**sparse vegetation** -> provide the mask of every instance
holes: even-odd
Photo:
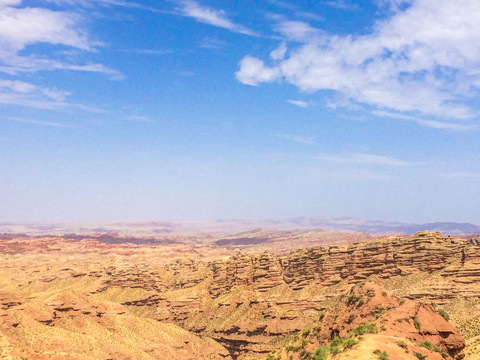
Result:
[[[360,300],[363,300],[363,297],[361,296],[350,295],[347,300],[347,305],[353,305],[357,304]]]
[[[426,360],[427,356],[428,355],[424,355],[418,352],[415,352],[412,354],[420,360]]]
[[[432,343],[429,341],[424,341],[420,343],[420,346],[427,348],[429,350],[434,351],[434,347]]]
[[[400,347],[404,349],[407,353],[409,353],[408,346],[404,341],[398,341],[396,344]]]
[[[445,318],[446,321],[449,321],[450,320],[450,316],[449,315],[445,310],[441,309],[439,309],[438,312],[443,318]]]
[[[375,316],[375,318],[376,320],[382,317],[386,312],[386,310],[382,308],[380,308],[377,312]]]
[[[300,359],[303,360],[311,360],[312,358],[312,353],[304,349],[303,349],[300,354]]]
[[[358,340],[353,338],[342,338],[336,337],[331,341],[330,346],[331,352],[333,355],[336,350],[332,351],[333,348],[337,348],[339,350],[345,351],[358,343]]]
[[[326,360],[328,359],[329,349],[328,347],[324,346],[316,349],[313,356],[313,360]]]
[[[302,348],[299,346],[292,345],[290,344],[285,346],[285,351],[286,349],[287,353],[292,352],[297,352]]]
[[[421,323],[417,316],[412,316],[411,318],[413,321],[415,328],[419,331],[421,331]]]
[[[356,335],[356,336],[360,335],[369,334],[376,334],[378,333],[378,329],[376,325],[374,324],[366,323],[368,324],[363,324],[354,329],[349,333],[352,335]]]
[[[424,341],[420,343],[420,346],[424,347],[431,351],[439,353],[443,356],[442,357],[446,358],[448,357],[448,353],[445,350],[433,345],[430,341]]]
[[[378,355],[380,360],[388,360],[389,358],[389,356],[387,352],[386,351],[382,351],[378,349],[374,351],[374,354]]]

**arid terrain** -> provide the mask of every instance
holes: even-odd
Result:
[[[110,233],[37,235],[5,233],[0,235],[0,359],[290,359],[295,360],[318,359],[480,359],[480,238],[477,234],[449,236],[436,232],[421,231],[413,235],[397,234],[388,236],[309,229],[297,230],[270,230],[258,229],[229,234],[225,231],[181,232],[136,236],[129,233]]]

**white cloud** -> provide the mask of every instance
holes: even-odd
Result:
[[[301,100],[296,100],[288,99],[287,102],[294,105],[298,106],[299,107],[306,108],[310,105],[306,102]]]
[[[246,84],[255,86],[262,82],[272,82],[279,78],[280,70],[277,68],[270,68],[266,67],[264,63],[259,59],[247,56],[242,59],[240,66],[240,70],[236,74],[237,79],[243,83]]]
[[[17,8],[9,5],[19,5],[21,1],[3,1],[0,16],[0,71],[12,75],[22,72],[30,72],[62,69],[106,73],[118,77],[120,73],[101,64],[89,64],[83,65],[71,64],[43,56],[28,55],[28,56],[18,54],[30,45],[42,43],[65,46],[83,51],[92,51],[100,44],[91,40],[82,25],[83,19],[75,13],[60,11],[54,11],[49,9],[28,7],[24,8]]]
[[[406,1],[392,1],[388,3],[400,9],[387,19],[377,22],[370,34],[351,36],[322,35],[289,52],[288,58],[268,66],[259,59],[247,56],[240,62],[240,70],[236,73],[239,81],[252,85],[283,80],[296,86],[303,91],[334,90],[339,95],[356,103],[389,110],[416,115],[438,117],[442,121],[446,119],[469,119],[477,114],[467,103],[468,99],[478,96],[480,84],[480,2],[476,0],[441,1],[431,0],[414,0],[408,8]],[[296,42],[302,33],[302,25],[295,30],[295,26],[282,24],[274,28]]]
[[[274,28],[274,30],[283,36],[288,40],[291,41],[303,43],[314,42],[321,42],[325,40],[325,33],[322,31],[309,25],[308,23],[301,21],[294,21],[285,19],[283,16],[277,15],[270,15],[270,19],[271,18],[276,21]]]
[[[354,153],[356,152],[343,155],[322,155],[318,157],[321,159],[329,162],[346,163],[368,165],[375,165],[398,166],[407,166],[413,164],[408,162],[398,159],[394,157],[373,154],[367,153]]]
[[[212,9],[201,5],[195,1],[191,0],[183,2],[181,7],[178,9],[181,15],[193,18],[198,21],[206,24],[222,28],[238,33],[254,36],[256,35],[254,32],[241,25],[234,23],[227,18],[225,11],[221,10]]]
[[[19,5],[21,4],[21,0],[0,0],[0,7],[3,6],[14,6]]]
[[[0,14],[0,36],[2,43],[2,50],[0,50],[0,54],[4,56],[14,54],[23,49],[28,45],[36,43],[46,43],[70,46],[84,50],[91,50],[94,45],[88,38],[86,34],[79,26],[80,18],[75,14],[40,8],[16,8],[8,6],[3,8]]]
[[[270,58],[273,60],[283,60],[285,56],[287,51],[287,47],[285,43],[281,43],[279,47],[278,47],[270,53]]]
[[[69,103],[65,101],[70,92],[64,90],[36,85],[15,79],[20,73],[59,70],[68,70],[109,74],[112,79],[122,79],[121,73],[100,63],[91,63],[81,64],[64,61],[60,58],[67,56],[68,51],[50,52],[50,55],[32,53],[28,55],[23,54],[24,50],[35,44],[48,44],[54,46],[60,46],[82,52],[93,52],[101,44],[91,40],[83,25],[83,18],[73,12],[59,11],[35,7],[13,7],[21,5],[21,1],[12,1],[0,0],[0,73],[11,74],[12,80],[0,79],[0,103],[45,109],[53,109],[69,107],[92,111],[100,111],[83,105]]]

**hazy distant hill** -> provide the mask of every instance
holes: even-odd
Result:
[[[317,217],[302,217],[289,219],[285,220],[294,227],[310,227],[321,228],[327,230],[332,230],[354,232],[364,232],[372,234],[381,234],[398,233],[413,234],[419,231],[427,230],[432,231],[437,231],[448,234],[456,235],[456,234],[479,233],[480,227],[469,223],[443,222],[438,222],[422,224],[412,224],[396,222],[387,222],[375,220],[368,220],[352,218],[339,218]]]
[[[469,223],[439,222],[420,224],[416,224],[352,218],[338,218],[319,216],[279,219],[249,220],[180,221],[161,221],[126,223],[64,224],[20,224],[8,223],[0,224],[0,233],[22,233],[30,235],[37,235],[54,234],[59,235],[68,233],[83,234],[99,233],[97,234],[114,233],[137,236],[196,233],[223,235],[260,228],[282,230],[295,230],[322,229],[328,231],[355,232],[353,233],[363,232],[371,234],[391,234],[396,233],[413,234],[422,230],[437,231],[451,235],[480,233],[480,227]]]

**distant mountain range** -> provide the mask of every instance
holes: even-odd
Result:
[[[322,229],[327,231],[356,232],[363,232],[371,234],[393,234],[397,233],[410,234],[425,230],[436,231],[452,235],[480,233],[480,226],[468,223],[444,222],[438,222],[422,224],[391,222],[353,218],[336,218],[319,216],[279,219],[257,220],[226,220],[204,221],[160,221],[128,223],[64,224],[24,224],[8,223],[0,224],[0,233],[22,233],[30,235],[44,235],[48,234],[57,235],[70,233],[83,234],[93,234],[118,233],[124,235],[150,236],[155,235],[200,233],[205,234],[210,234],[214,236],[223,235],[260,228],[282,230],[289,230]]]
[[[412,234],[419,231],[428,230],[433,232],[438,231],[443,233],[452,235],[465,234],[480,233],[480,226],[475,225],[468,223],[444,222],[439,222],[420,224],[413,224],[397,222],[390,222],[352,218],[307,217],[300,217],[284,220],[293,227],[306,228],[321,228],[325,230],[331,230],[353,232],[364,232],[372,234],[384,234],[399,233]]]

